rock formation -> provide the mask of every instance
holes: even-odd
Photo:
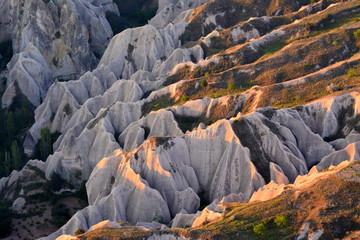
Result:
[[[0,42],[11,39],[15,54],[4,72],[7,81],[2,100],[4,107],[9,107],[16,95],[25,95],[35,107],[35,123],[27,132],[23,145],[26,155],[32,155],[39,141],[41,129],[48,128],[53,133],[61,133],[53,145],[53,154],[43,161],[30,160],[22,170],[12,172],[8,177],[0,179],[0,193],[3,198],[14,202],[14,208],[23,203],[19,192],[24,190],[26,181],[48,182],[55,174],[74,189],[60,189],[56,194],[66,191],[73,192],[85,182],[89,206],[79,211],[60,229],[44,239],[72,239],[71,235],[79,228],[89,231],[108,227],[121,228],[116,222],[125,221],[137,226],[137,231],[149,233],[147,239],[186,239],[176,235],[157,235],[155,230],[170,227],[200,227],[208,222],[223,219],[227,204],[270,200],[282,195],[290,187],[297,188],[312,177],[322,179],[322,170],[331,169],[345,161],[359,160],[360,139],[358,75],[351,76],[351,69],[357,69],[360,63],[359,42],[355,35],[360,26],[355,22],[347,22],[349,15],[360,13],[360,3],[356,1],[330,5],[333,1],[323,1],[308,5],[308,1],[253,1],[160,0],[156,16],[143,26],[124,30],[113,37],[105,12],[110,11],[120,14],[111,0],[54,0],[50,1],[34,0],[26,2],[0,0],[0,13],[12,12],[0,16]],[[332,28],[336,18],[346,22],[342,28]],[[320,236],[323,232],[314,232],[313,237]],[[200,205],[207,205],[201,212]]]

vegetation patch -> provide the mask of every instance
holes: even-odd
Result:
[[[172,98],[171,99],[169,94],[166,95],[163,95],[150,102],[145,102],[142,107],[142,112],[144,116],[152,111],[155,111],[174,105],[174,102]]]
[[[114,34],[116,34],[122,31],[127,28],[131,28],[145,25],[151,18],[155,16],[158,6],[157,1],[151,0],[116,0],[112,1],[117,5],[120,13],[120,16],[114,13],[110,12],[107,13],[106,16],[113,30]]]
[[[13,41],[6,41],[1,43],[0,44],[0,73],[5,69],[7,64],[11,59],[13,55],[12,42]]]

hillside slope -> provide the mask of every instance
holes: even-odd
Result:
[[[345,161],[340,165],[331,169],[319,172],[314,168],[309,175],[298,177],[294,184],[286,185],[269,184],[260,189],[248,203],[219,203],[217,209],[213,209],[202,215],[196,219],[198,226],[191,228],[181,229],[177,228],[165,230],[151,230],[128,226],[118,227],[110,224],[104,225],[99,225],[85,234],[80,235],[76,238],[64,236],[64,239],[137,239],[190,239],[311,239],[346,239],[356,239],[359,235],[359,203],[358,199],[360,179],[359,180],[360,164],[356,161],[351,162]]]
[[[178,1],[164,0],[144,6],[159,9],[147,25],[126,29],[112,37],[113,21],[122,24],[117,7],[118,1],[91,1],[69,0],[64,2],[35,0],[23,5],[15,1],[0,3],[0,12],[15,11],[23,22],[31,18],[38,19],[37,24],[21,24],[6,14],[0,18],[0,31],[8,33],[3,40],[13,40],[15,54],[3,74],[7,81],[2,100],[6,111],[21,114],[25,102],[37,106],[32,115],[35,121],[30,128],[22,127],[21,141],[25,155],[43,159],[31,160],[20,170],[0,179],[0,197],[14,209],[9,218],[14,220],[12,237],[55,239],[63,234],[72,235],[79,229],[87,230],[101,222],[108,220],[118,227],[117,222],[126,222],[138,228],[127,226],[118,233],[132,231],[138,238],[144,234],[150,238],[174,239],[179,238],[223,239],[238,236],[257,239],[274,237],[278,234],[290,239],[295,237],[303,223],[309,220],[311,231],[328,240],[346,236],[346,231],[337,231],[333,226],[339,217],[341,228],[353,216],[347,231],[359,229],[358,203],[350,191],[358,189],[358,181],[346,180],[332,172],[324,183],[318,173],[311,188],[297,188],[296,183],[313,168],[321,170],[348,160],[359,160],[360,143],[360,2],[356,0],[344,1],[273,0],[269,1],[245,0],[184,0]],[[333,209],[324,219],[321,211],[308,209],[306,197],[298,198],[303,193]],[[254,199],[263,200],[269,197],[258,189],[268,188],[285,190],[265,205],[251,203]],[[283,214],[292,224],[280,230],[272,220]],[[21,219],[33,221],[27,233],[20,233],[16,225]],[[226,202],[251,202],[243,205],[226,205],[221,212],[218,203],[221,199]],[[4,153],[4,161],[19,162],[19,155]],[[194,228],[149,232],[143,229],[185,228],[190,226]],[[140,19],[126,20],[130,27],[141,24]],[[269,229],[264,236],[252,228],[259,224],[259,230]],[[267,216],[250,215],[254,212],[268,212]],[[26,100],[15,109],[18,97]],[[228,224],[228,232],[217,224]],[[109,24],[109,10],[115,14]],[[45,224],[44,232],[38,231],[40,224]],[[25,38],[31,33],[38,41]],[[31,210],[33,206],[42,206],[40,211]],[[270,207],[278,200],[279,209]],[[54,29],[60,29],[59,34],[51,35]],[[298,204],[300,211],[289,209]],[[320,185],[329,191],[317,191]],[[222,220],[207,226],[220,216]],[[137,11],[144,11],[145,7],[137,6]],[[349,211],[341,212],[343,204]],[[92,237],[91,232],[80,237]],[[59,17],[68,12],[69,18]],[[72,199],[81,199],[78,205]],[[19,208],[15,203],[25,203]],[[72,36],[84,37],[83,41]],[[358,167],[353,161],[349,166]],[[50,145],[46,155],[44,148]],[[332,193],[336,202],[331,202]]]

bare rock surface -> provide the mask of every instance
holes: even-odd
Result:
[[[5,29],[1,29],[4,40],[12,39],[13,50],[15,54],[8,66],[7,87],[2,99],[3,107],[9,107],[14,96],[20,93],[24,94],[34,106],[39,106],[44,99],[47,91],[54,79],[70,79],[78,77],[95,66],[97,62],[93,52],[103,52],[106,44],[112,36],[112,31],[105,17],[105,9],[115,9],[110,0],[96,1],[70,0],[54,1],[48,2],[36,0],[26,1],[1,1],[0,6],[0,11],[5,14],[0,20]]]

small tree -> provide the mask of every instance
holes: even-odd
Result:
[[[360,29],[358,29],[353,32],[354,36],[357,40],[360,40]]]
[[[15,121],[15,116],[13,112],[9,112],[7,116],[7,120],[6,122],[8,134],[11,138],[13,138],[16,132]]]
[[[204,79],[203,78],[200,82],[200,86],[203,88],[206,88],[208,85],[207,81]]]
[[[234,90],[235,88],[235,87],[234,83],[229,83],[227,86],[227,90]]]
[[[181,101],[184,101],[185,102],[189,100],[189,96],[188,96],[185,95],[181,97]]]
[[[7,151],[5,151],[4,155],[5,175],[8,176],[9,176],[12,168],[10,153]]]
[[[45,161],[49,155],[50,155],[52,151],[51,136],[50,130],[47,128],[42,128],[40,132],[40,153],[41,159]]]
[[[11,149],[11,154],[13,161],[13,169],[17,169],[16,170],[20,169],[21,165],[21,163],[22,153],[18,144],[16,140],[12,142]]]
[[[259,235],[264,235],[266,231],[266,226],[262,223],[260,223],[256,225],[253,227],[254,234],[255,233]]]
[[[61,178],[57,173],[53,172],[51,176],[50,182],[49,185],[50,190],[55,191],[59,191],[62,187],[62,180]]]
[[[289,225],[289,221],[287,217],[283,215],[279,215],[281,216],[277,216],[274,220],[274,223],[279,227],[285,227]]]
[[[352,69],[348,69],[347,72],[347,77],[350,78],[357,76],[357,72],[355,68],[350,68]]]

